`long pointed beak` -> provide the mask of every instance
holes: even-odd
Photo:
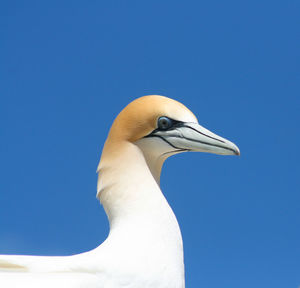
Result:
[[[234,143],[211,132],[200,125],[196,123],[184,123],[174,129],[167,131],[156,133],[161,137],[165,139],[169,144],[178,149],[190,151],[201,152],[205,152],[223,155],[240,155],[239,149]]]

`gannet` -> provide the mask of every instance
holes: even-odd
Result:
[[[122,110],[113,123],[103,149],[98,169],[97,197],[102,204],[109,219],[110,231],[106,240],[99,246],[93,250],[75,255],[58,257],[39,256],[0,255],[0,288],[47,288],[51,287],[60,288],[96,287],[103,288],[181,288],[185,287],[184,272],[183,245],[179,225],[173,212],[160,189],[160,179],[161,169],[165,160],[172,155],[187,151],[206,152],[225,155],[239,155],[239,150],[235,144],[211,132],[199,125],[197,120],[193,113],[181,103],[163,96],[152,95],[139,98],[132,102]]]

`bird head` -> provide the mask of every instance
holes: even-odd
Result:
[[[141,152],[151,172],[158,184],[163,163],[170,156],[182,152],[192,151],[197,152],[206,152],[224,155],[240,155],[238,147],[231,142],[211,132],[200,125],[192,112],[182,104],[172,99],[163,96],[153,95],[142,97],[135,100],[126,106],[116,118],[111,128],[103,150],[102,156],[97,171],[100,172],[98,180],[98,196],[102,187],[106,187],[101,176],[108,167],[114,167],[113,172],[118,167],[124,166],[127,171],[131,163],[135,164],[137,170]],[[111,177],[115,177],[114,173],[110,173]],[[107,176],[105,181],[109,182]]]
[[[135,100],[123,109],[114,122],[111,128],[108,139],[112,142],[116,142],[127,141],[135,144],[147,155],[154,157],[161,157],[165,158],[176,153],[188,151],[201,152],[206,152],[224,155],[240,155],[238,147],[231,142],[211,132],[200,125],[192,112],[182,104],[172,99],[162,96],[152,95],[142,97]]]

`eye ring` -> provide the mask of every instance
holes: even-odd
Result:
[[[162,130],[166,130],[172,127],[173,123],[172,120],[167,117],[164,116],[160,117],[157,121],[157,125],[158,129]]]

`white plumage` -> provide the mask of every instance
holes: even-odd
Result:
[[[165,159],[174,154],[186,151],[208,152],[227,155],[239,155],[239,150],[233,143],[218,136],[200,126],[196,118],[185,106],[171,99],[161,96],[145,96],[130,103],[118,116],[113,124],[103,150],[98,169],[99,173],[97,195],[103,205],[110,222],[110,232],[108,238],[97,249],[77,255],[58,257],[6,255],[0,255],[0,288],[7,288],[77,288],[81,287],[118,288],[171,288],[184,288],[184,268],[182,240],[180,230],[175,216],[162,193],[159,186],[161,169]]]

